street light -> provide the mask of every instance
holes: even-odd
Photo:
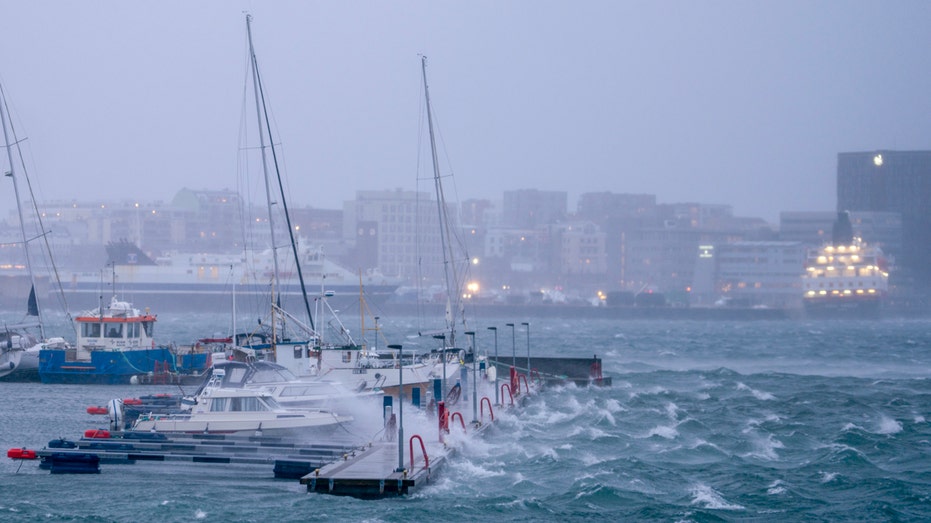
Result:
[[[399,391],[398,414],[398,467],[395,472],[404,472],[403,459],[403,442],[404,440],[403,429],[403,366],[401,363],[403,354],[401,345],[388,345],[389,349],[398,351],[399,371]]]
[[[498,350],[498,346],[497,327],[495,326],[486,328],[494,332],[494,344],[495,356],[494,360],[495,370],[495,379],[493,385],[495,392],[495,405],[499,405],[499,394],[497,384],[497,372]]]
[[[526,327],[527,341],[527,363],[528,367],[527,371],[528,387],[531,380],[531,368],[530,345],[530,322],[522,322],[521,325]]]
[[[470,337],[472,354],[473,354],[472,361],[472,374],[473,378],[472,395],[473,418],[472,423],[477,424],[478,417],[477,414],[477,392],[476,363],[475,332],[473,331],[467,331],[463,333]]]
[[[441,334],[439,335],[434,335],[432,338],[442,340],[441,345],[443,374],[440,395],[436,402],[443,401],[446,390],[446,364],[447,366],[446,353],[445,334]]]
[[[507,323],[506,326],[511,327],[512,333],[512,365],[516,370],[516,344],[515,331],[515,327],[514,323]]]

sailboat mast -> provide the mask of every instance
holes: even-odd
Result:
[[[268,172],[264,125],[262,119],[263,109],[260,94],[260,81],[256,56],[254,50],[251,29],[251,14],[246,17],[251,69],[253,81],[253,87],[255,95],[256,113],[258,124],[258,130],[267,201],[268,217],[271,235],[271,247],[273,259],[274,277],[274,287],[279,288],[279,267],[275,234],[273,206]]]
[[[6,176],[12,178],[22,237],[25,256],[26,265],[30,280],[30,290],[31,294],[30,298],[35,300],[36,309],[35,311],[38,316],[38,320],[41,338],[45,339],[44,327],[41,320],[41,311],[38,300],[38,294],[35,289],[35,279],[32,266],[21,201],[20,198],[12,151],[13,144],[10,138],[10,132],[7,126],[7,107],[5,94],[0,84],[0,125],[2,125],[6,151],[9,163],[10,169]],[[12,120],[10,124],[12,127]]]
[[[437,154],[435,136],[426,70],[427,56],[422,56],[422,69],[428,128],[429,132],[434,176],[434,181],[437,203],[444,273],[447,295],[447,307],[446,316],[447,328],[449,332],[448,339],[450,346],[455,346],[455,328],[459,297],[458,280],[455,273],[449,219],[441,178]]]
[[[271,231],[272,250],[275,276],[275,286],[280,289],[278,256],[275,241],[275,232],[272,205],[273,207],[272,192],[270,186],[266,150],[264,142],[264,132],[268,132],[269,144],[275,169],[283,211],[287,226],[291,246],[299,279],[303,300],[311,329],[314,329],[314,323],[300,263],[300,258],[291,223],[284,192],[276,151],[271,133],[271,129],[262,85],[252,39],[251,26],[252,15],[246,15],[249,45],[250,59],[252,71],[262,158],[262,162],[268,206],[269,220]]]

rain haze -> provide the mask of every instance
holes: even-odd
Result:
[[[240,121],[249,114],[243,95],[247,74],[246,11],[254,16],[253,37],[283,155],[292,204],[336,209],[362,189],[416,189],[422,101],[420,54],[427,55],[431,94],[445,154],[456,177],[457,198],[500,198],[503,191],[531,188],[568,192],[570,211],[582,192],[655,193],[658,201],[732,204],[735,214],[777,221],[780,210],[834,210],[837,152],[860,150],[931,148],[931,32],[931,3],[915,1],[741,2],[432,2],[62,2],[4,1],[0,76],[20,138],[27,137],[26,155],[38,201],[170,200],[178,190],[235,188]],[[9,211],[15,204],[9,196],[0,208]]]

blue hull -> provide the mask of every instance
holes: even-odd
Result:
[[[90,361],[68,361],[68,351],[63,349],[49,349],[40,351],[39,362],[39,376],[42,383],[73,384],[129,384],[134,376],[143,377],[168,371],[174,374],[193,375],[202,373],[208,367],[207,354],[189,354],[177,356],[167,348],[159,348],[119,351],[92,351]]]

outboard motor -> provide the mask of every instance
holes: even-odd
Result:
[[[120,399],[111,399],[108,404],[107,408],[109,420],[109,426],[110,430],[115,432],[124,430],[124,416],[123,401]]]

